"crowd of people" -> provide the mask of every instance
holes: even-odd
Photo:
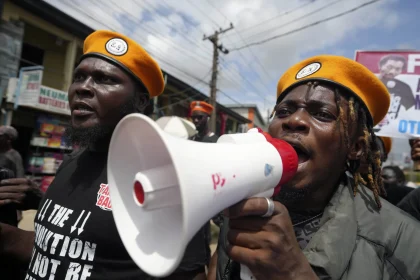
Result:
[[[165,279],[226,280],[245,279],[241,263],[258,279],[420,279],[420,188],[408,187],[403,171],[395,166],[382,166],[391,148],[390,139],[377,136],[373,129],[387,114],[390,101],[388,90],[381,80],[359,63],[341,56],[321,55],[304,60],[289,68],[279,80],[272,118],[268,130],[269,136],[284,140],[294,147],[299,159],[298,170],[294,177],[282,186],[281,190],[273,199],[250,198],[233,205],[212,219],[220,228],[218,246],[212,257],[210,251],[210,223],[205,223],[200,231],[193,237],[177,270]],[[141,271],[128,254],[120,238],[112,216],[112,202],[103,203],[104,199],[109,199],[107,180],[107,155],[112,132],[122,117],[132,113],[145,113],[151,98],[158,96],[163,92],[165,84],[162,72],[156,61],[137,43],[126,36],[110,31],[98,30],[85,39],[83,53],[74,71],[74,76],[68,92],[71,111],[70,125],[66,132],[67,137],[82,148],[67,157],[58,170],[55,179],[44,195],[32,180],[24,178],[22,160],[11,144],[18,136],[13,127],[0,127],[0,167],[11,172],[0,181],[0,215],[10,206],[15,217],[13,221],[0,220],[0,259],[1,279],[158,279]],[[191,119],[199,132],[189,140],[214,143],[218,136],[209,129],[208,123],[213,107],[204,101],[193,101],[191,105]],[[17,228],[18,210],[37,209],[34,233]],[[412,160],[420,160],[420,139],[410,140]]]

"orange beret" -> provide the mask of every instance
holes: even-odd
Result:
[[[205,113],[209,115],[211,115],[212,112],[214,108],[213,107],[213,106],[203,101],[193,101],[192,103],[191,101],[190,107],[192,112],[196,111],[200,111]]]
[[[95,56],[109,60],[115,63],[132,75],[144,85],[148,91],[150,97],[154,97],[159,95],[163,92],[165,84],[162,72],[158,64],[140,45],[133,40],[121,34],[115,32],[104,30],[99,30],[90,34],[84,41],[83,55],[81,59],[91,56]]]
[[[367,109],[374,127],[384,118],[388,111],[390,104],[390,95],[384,85],[379,78],[374,75],[371,71],[361,64],[345,57],[328,55],[321,55],[310,58],[298,63],[287,70],[280,79],[277,86],[277,102],[279,102],[281,96],[282,96],[293,88],[309,81],[314,80],[329,82],[338,85],[347,89],[351,92],[363,102]]]
[[[384,148],[387,155],[390,153],[392,146],[392,139],[389,137],[380,136],[379,138],[381,139],[384,145]]]

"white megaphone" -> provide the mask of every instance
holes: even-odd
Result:
[[[223,135],[217,143],[203,143],[177,138],[166,133],[151,119],[141,114],[132,114],[123,118],[116,127],[113,133],[108,154],[108,182],[115,222],[124,245],[134,262],[147,274],[157,277],[165,277],[172,273],[181,262],[187,245],[199,229],[214,216],[223,210],[246,198],[258,196],[271,197],[276,187],[292,177],[297,170],[298,158],[294,149],[287,143],[259,132]]]

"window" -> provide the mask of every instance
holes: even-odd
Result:
[[[44,50],[31,45],[26,43],[23,43],[22,48],[20,66],[19,64],[19,69],[23,67],[34,66],[39,65],[43,65],[44,54]]]

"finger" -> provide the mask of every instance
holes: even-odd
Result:
[[[230,219],[229,222],[229,228],[232,229],[238,230],[253,231],[257,231],[264,230],[269,223],[270,222],[270,218],[266,218],[254,216],[255,217],[252,216],[248,217],[242,217],[234,219]]]
[[[0,193],[22,193],[27,192],[30,188],[29,186],[25,185],[15,185],[17,186],[10,185],[12,186],[9,185],[5,186],[0,187]]]
[[[244,247],[232,245],[228,245],[226,249],[226,251],[229,257],[234,261],[241,264],[246,266],[249,268],[256,267],[260,265],[264,262],[264,255],[262,250],[257,249],[255,250]]]
[[[411,154],[412,157],[418,158],[420,155],[420,151],[412,151]]]
[[[261,216],[267,213],[268,208],[268,204],[266,198],[251,198],[242,201],[230,207],[225,213],[229,218],[233,219],[246,216]],[[274,202],[274,210],[273,215],[283,212],[287,211],[282,204],[278,202]]]
[[[23,200],[24,196],[25,196],[24,194],[16,193],[0,193],[0,200],[5,200],[10,199],[19,201]]]
[[[411,144],[411,147],[415,148],[416,147],[420,147],[420,140],[418,139],[414,140]]]
[[[250,265],[252,262],[252,258],[254,251],[253,249],[250,249],[246,247],[243,247],[235,245],[229,245],[231,244],[227,245],[226,252],[228,255],[232,260],[245,265]]]
[[[409,145],[412,147],[415,142],[415,139],[409,139]]]
[[[6,199],[4,200],[0,200],[0,207],[13,204],[20,204],[19,202],[11,199]]]
[[[29,185],[31,184],[31,180],[24,178],[14,178],[12,179],[6,179],[1,181],[0,184],[1,185],[3,186],[8,185]]]
[[[227,241],[228,239],[230,245],[234,246],[238,246],[255,250],[255,249],[259,249],[263,248],[263,245],[266,233],[264,232],[246,231],[242,231],[231,229],[230,231],[229,229],[227,236]]]

